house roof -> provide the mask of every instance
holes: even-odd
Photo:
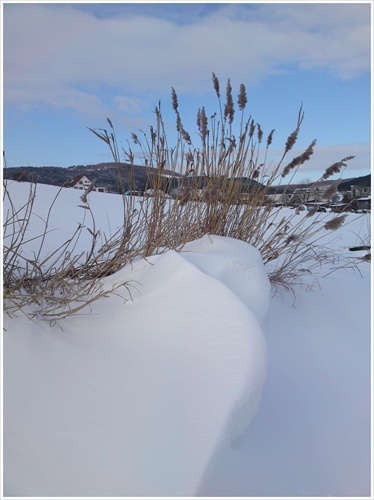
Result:
[[[75,185],[84,177],[85,177],[92,183],[94,182],[85,174],[80,173],[82,174],[77,174],[74,178],[68,185],[68,187],[71,187]]]

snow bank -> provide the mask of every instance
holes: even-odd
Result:
[[[188,245],[182,254],[170,251],[145,261],[140,260],[107,279],[107,285],[134,280],[138,283],[131,291],[133,300],[125,304],[123,298],[116,296],[96,302],[90,314],[68,318],[53,328],[43,322],[31,322],[22,317],[6,321],[4,340],[4,477],[7,495],[36,496],[195,496],[207,468],[215,454],[242,432],[257,411],[266,372],[266,348],[260,322],[265,316],[269,300],[269,283],[257,250],[244,243],[220,237],[206,237]]]

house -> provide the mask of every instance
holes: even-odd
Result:
[[[326,205],[327,201],[325,197],[325,192],[335,181],[321,181],[316,183],[302,184],[293,184],[274,186],[270,186],[268,193],[269,200],[276,205],[284,205],[292,207],[295,207],[307,205],[313,206],[314,205]]]
[[[371,210],[371,186],[361,185],[351,185],[349,190],[345,191],[343,198],[340,203],[336,204],[331,204],[331,208],[335,211],[360,211],[367,212]]]
[[[361,185],[352,185],[351,187],[351,191],[353,198],[363,198],[370,197],[371,195],[371,186]]]
[[[105,192],[105,188],[103,187],[97,187],[94,183],[89,177],[84,174],[78,174],[68,185],[67,187],[77,189],[83,190],[87,190],[92,185],[94,186],[92,190],[94,191],[101,192]]]
[[[294,189],[290,186],[270,186],[267,192],[267,199],[276,206],[286,205],[290,203],[290,202],[294,196]]]
[[[353,202],[355,209],[361,211],[370,211],[371,209],[371,196],[367,196],[367,197],[356,198]]]
[[[371,196],[367,197],[355,198],[354,199],[343,201],[339,203],[330,205],[331,211],[336,212],[352,211],[357,212],[357,211],[361,212],[367,212],[371,210]]]

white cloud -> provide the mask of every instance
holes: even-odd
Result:
[[[163,94],[175,86],[179,92],[202,92],[209,89],[211,71],[251,84],[259,81],[292,65],[301,69],[321,69],[342,78],[353,78],[370,70],[370,6],[343,4],[266,4],[249,7],[241,5],[226,5],[206,13],[200,18],[192,17],[189,23],[181,24],[157,17],[134,15],[99,18],[90,13],[75,8],[73,4],[5,4],[4,9],[4,102],[11,104],[50,103],[59,98],[59,104],[92,114],[94,107],[101,110],[103,104],[98,96],[102,86],[115,88],[121,104],[130,112],[135,112],[140,103],[133,99],[145,90]]]
[[[139,114],[143,111],[144,107],[142,100],[136,97],[133,98],[121,95],[116,95],[113,99],[118,109],[122,113],[131,114]]]

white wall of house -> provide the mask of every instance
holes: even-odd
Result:
[[[79,180],[73,187],[76,189],[82,189],[80,190],[87,189],[91,185],[91,181],[87,176],[83,175]]]
[[[92,182],[86,175],[83,175],[78,181],[75,185],[71,186],[75,189],[86,190],[91,186]],[[93,190],[99,192],[105,192],[105,188],[101,187],[97,187],[95,186]]]

